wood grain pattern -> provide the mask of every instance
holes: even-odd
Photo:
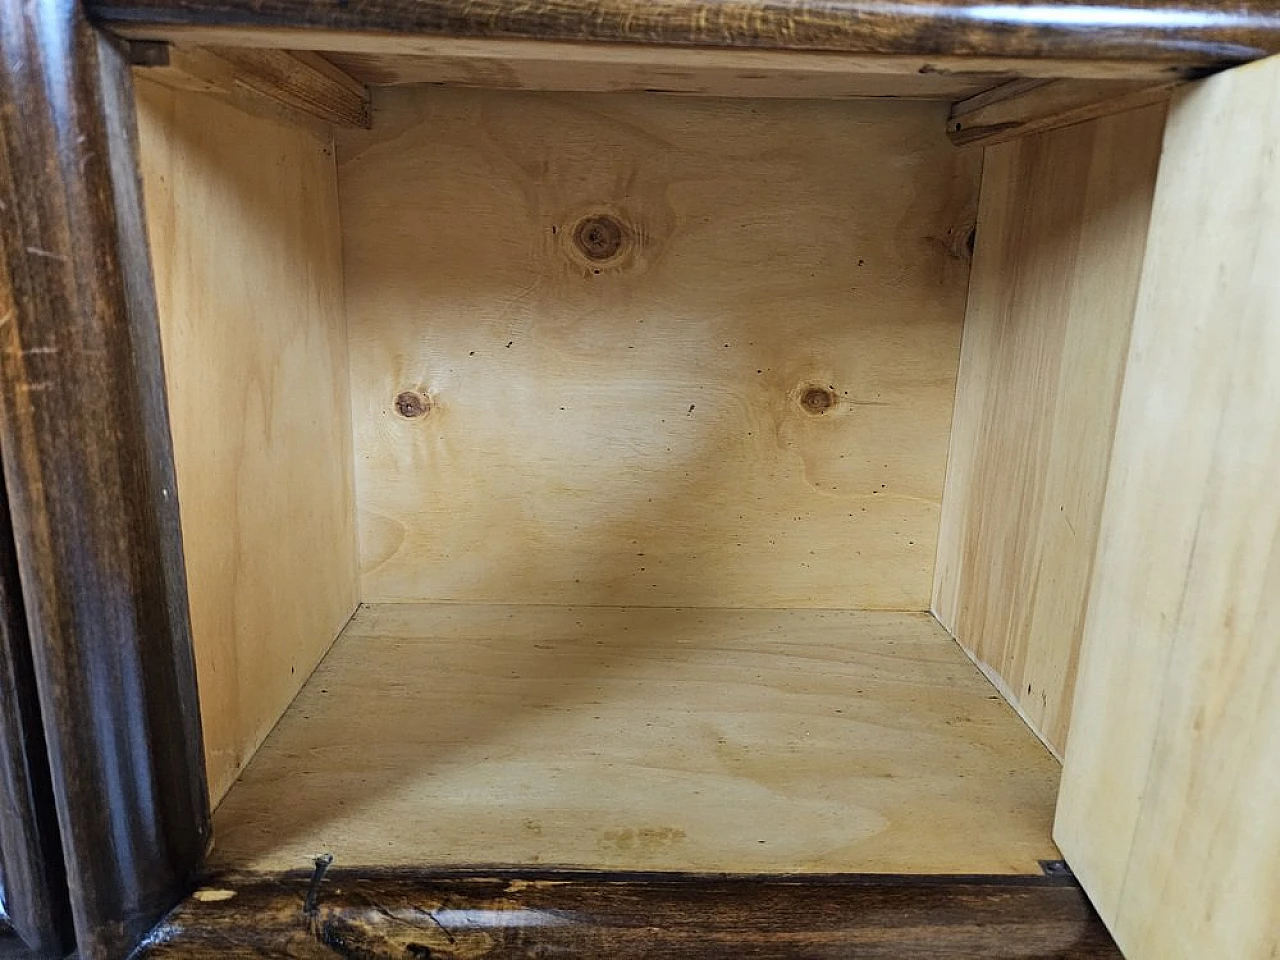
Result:
[[[927,614],[832,611],[753,611],[397,604],[363,607],[216,813],[218,867],[272,871],[308,865],[315,854],[330,851],[342,865],[552,864],[621,869],[777,872],[1034,873],[1040,860],[1058,858],[1048,833],[1057,786],[1058,765]]]
[[[1130,960],[1187,960],[1209,957],[1268,960],[1280,954],[1280,746],[1280,510],[1275,481],[1280,472],[1280,70],[1278,58],[1207,81],[1177,96],[1171,108],[1113,453],[1056,834]]]
[[[309,0],[91,0],[86,5],[92,17],[112,29],[127,28],[164,38],[165,27],[193,24],[255,30],[272,27],[339,31],[631,42],[661,44],[836,50],[892,55],[1000,56],[1011,59],[1047,57],[1151,61],[1187,66],[1220,66],[1280,51],[1280,17],[1268,0],[1076,0],[1032,6],[1001,0],[821,0],[760,3],[755,0],[648,0],[552,0],[515,4],[501,0],[347,0],[339,4]]]
[[[376,130],[343,133],[339,166],[359,496],[363,599],[728,606],[925,608],[928,604],[968,268],[967,240],[976,204],[978,154],[957,151],[944,139],[942,104],[742,102],[643,97],[525,94],[398,87],[375,90]],[[584,249],[578,228],[602,220],[618,249]],[[397,408],[403,396],[419,398],[414,416]]]
[[[1142,81],[1098,81],[1058,80],[1028,85],[1027,81],[1013,81],[998,88],[978,94],[953,106],[948,124],[949,137],[959,145],[990,145],[1168,101],[1175,86],[1169,84],[1152,84]],[[1001,94],[1006,90],[1010,91],[1009,97]]]
[[[912,68],[897,58],[874,58],[836,53],[718,48],[699,48],[441,37],[417,38],[400,52],[328,52],[325,57],[354,78],[368,85],[437,83],[455,86],[569,92],[657,92],[719,97],[836,99],[889,96],[920,99],[963,99],[1002,81],[1000,74],[926,70],[922,60]]]
[[[199,680],[208,776],[214,800],[221,797],[349,618],[357,602],[350,413],[335,170],[330,140],[268,117],[251,116],[214,98],[140,82],[138,98],[149,233],[153,249]]]
[[[965,330],[934,595],[934,609],[940,620],[996,677],[1033,727],[1059,752],[1066,747],[1074,682],[1115,420],[1156,175],[1164,110],[1157,106],[990,148],[987,152],[974,265]]]
[[[34,670],[6,492],[0,478],[0,922],[12,925],[15,942],[21,934],[21,954],[36,960],[66,956],[73,942],[65,874]],[[0,958],[7,955],[0,934]]]
[[[227,48],[182,47],[165,45],[156,51],[148,51],[141,72],[143,78],[177,89],[236,97],[251,96],[261,97],[288,110],[297,111],[326,123],[367,128],[370,124],[368,91],[325,58],[308,52]]]
[[[911,878],[831,876],[794,878],[592,874],[569,872],[493,871],[486,874],[372,873],[335,870],[321,885],[317,911],[309,915],[302,911],[309,880],[305,875],[258,877],[215,876],[158,929],[138,960],[180,960],[215,955],[231,960],[269,956],[326,960],[343,957],[370,960],[477,960],[515,957],[632,958],[676,957],[703,960],[798,957],[849,960],[965,960],[1055,958],[1059,960],[1119,960],[1120,956],[1077,886],[1067,878]]]
[[[675,62],[684,70],[751,64],[750,70],[848,75],[852,84],[858,74],[900,84],[904,94],[924,84],[983,79],[995,84],[1023,77],[1057,78],[1168,83],[1203,75],[1207,67],[1192,68],[1162,61],[1043,57],[1014,59],[994,55],[881,54],[832,50],[797,50],[763,46],[705,46],[524,38],[520,39],[375,31],[339,31],[302,27],[275,26],[251,28],[204,23],[145,25],[112,22],[111,31],[137,42],[321,52],[325,56],[368,58],[375,63],[387,58],[398,66],[401,58],[420,61],[413,69],[430,69],[423,60],[473,60],[488,65],[480,73],[488,81],[518,77],[526,64],[542,63],[559,58],[566,62],[557,76],[589,75],[601,66],[642,70]]]
[[[85,960],[112,960],[125,955],[182,894],[201,859],[208,836],[208,814],[182,552],[157,321],[139,186],[129,67],[119,50],[84,23],[78,5],[0,0],[0,421],[0,443],[68,882],[79,956]]]

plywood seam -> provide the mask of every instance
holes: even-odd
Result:
[[[977,653],[961,642],[954,635],[936,615],[931,613],[934,619],[996,691],[1060,765],[1063,761],[1063,757],[1058,750],[1046,737],[1029,716],[1014,692],[995,667],[980,659]]]

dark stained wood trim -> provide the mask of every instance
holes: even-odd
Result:
[[[486,872],[412,873],[331,872],[320,883],[313,910],[305,909],[310,879],[305,873],[282,876],[212,876],[161,925],[139,955],[139,960],[171,960],[215,956],[231,960],[266,957],[419,960],[539,957],[627,960],[634,958],[840,958],[844,960],[959,960],[966,958],[1116,960],[1121,956],[1071,877],[706,876],[597,874],[497,869]]]
[[[1280,51],[1280,12],[1272,0],[1060,0],[1032,3],[997,0],[629,0],[538,0],[521,4],[502,0],[106,0],[86,0],[89,15],[105,27],[155,39],[177,39],[165,28],[189,26],[240,29],[244,43],[253,32],[271,28],[303,28],[320,31],[356,31],[385,34],[599,41],[770,49],[839,51],[878,55],[1152,61],[1191,67],[1218,68]]]
[[[5,909],[14,933],[36,957],[63,957],[72,946],[71,924],[56,813],[40,716],[37,689],[21,595],[21,587],[6,493],[0,477],[0,861],[4,874]]]
[[[34,954],[19,937],[8,920],[0,918],[0,960],[32,960],[39,955]]]
[[[199,719],[157,317],[141,201],[129,66],[116,42],[90,27],[74,0],[0,0],[0,445],[77,942],[83,960],[115,960],[125,954],[186,891],[206,848],[209,829]]]

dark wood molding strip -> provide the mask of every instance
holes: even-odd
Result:
[[[62,957],[70,950],[73,942],[63,862],[28,635],[7,496],[0,477],[0,862],[4,869],[5,908],[14,938],[19,936],[33,957]]]
[[[369,128],[371,124],[370,99],[368,89],[316,53],[244,48],[214,48],[147,45],[140,60],[134,57],[134,64],[146,78],[179,89],[237,97],[246,95],[260,97],[279,107],[339,126]]]
[[[502,0],[86,0],[90,16],[104,27],[154,39],[175,39],[166,28],[189,26],[239,29],[244,40],[255,31],[278,28],[421,35],[599,41],[771,49],[839,51],[873,55],[1156,61],[1191,68],[1218,68],[1280,51],[1280,12],[1270,0],[1075,0],[1024,4],[1010,0],[732,0],[545,0],[515,4]],[[218,42],[235,43],[231,35]]]
[[[310,876],[213,876],[159,927],[139,955],[140,960],[183,960],[214,955],[230,960],[265,957],[448,960],[545,956],[583,958],[775,958],[790,957],[895,960],[1055,957],[1059,960],[1118,960],[1120,955],[1077,885],[1068,877],[973,878],[955,877],[760,876],[746,877],[601,874],[494,870],[486,874],[331,872],[320,884],[314,910],[305,909]]]
[[[79,954],[85,960],[120,959],[186,891],[205,851],[209,828],[198,710],[158,327],[141,200],[129,65],[114,42],[88,25],[77,4],[0,0],[0,438],[25,610]]]

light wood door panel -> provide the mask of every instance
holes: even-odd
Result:
[[[1108,483],[1055,837],[1129,960],[1258,959],[1280,957],[1280,497],[1280,59],[1275,58],[1207,80],[1174,98],[1166,133]]]

